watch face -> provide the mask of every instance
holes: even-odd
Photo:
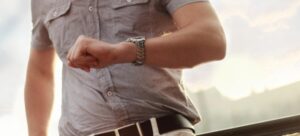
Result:
[[[139,37],[134,37],[130,38],[130,42],[131,41],[137,45],[138,46],[144,46],[145,38],[144,36],[137,36]]]
[[[145,37],[143,36],[139,36],[137,37],[133,37],[134,40],[138,41],[145,40]]]

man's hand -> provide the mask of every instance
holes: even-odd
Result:
[[[69,50],[69,52],[67,56],[68,61],[68,65],[75,68],[79,68],[88,72],[90,71],[90,68],[102,68],[113,64],[122,63],[132,62],[135,58],[135,54],[136,50],[134,46],[129,45],[133,43],[125,42],[123,42],[115,44],[106,43],[106,42],[84,36],[79,36],[73,47]]]

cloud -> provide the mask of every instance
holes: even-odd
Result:
[[[269,32],[273,32],[277,30],[285,29],[289,29],[290,28],[288,24],[290,19],[292,19],[298,12],[299,14],[300,6],[300,1],[293,1],[295,2],[290,2],[290,3],[287,8],[279,9],[271,12],[263,13],[255,18],[254,19],[254,20],[250,22],[251,27],[265,27],[264,30],[264,31]],[[285,2],[287,1],[282,1]]]
[[[7,0],[2,0],[1,2],[0,0],[0,4],[1,8],[0,6],[2,12],[0,12],[1,21],[0,22],[0,27],[2,23],[2,22],[8,18],[9,18],[15,14],[16,13],[17,13],[21,5],[20,4],[21,2],[16,0],[6,1]]]
[[[267,89],[274,89],[300,80],[300,49],[292,51],[287,54],[283,54],[276,57],[268,56],[270,57],[263,57],[259,59],[246,55],[240,54],[233,55],[229,55],[226,59],[221,62],[215,63],[213,64],[200,66],[196,68],[185,73],[188,78],[185,78],[187,87],[193,91],[206,90],[207,88],[216,87],[223,95],[233,99],[239,99],[247,96],[255,92],[259,93]],[[206,70],[211,67],[213,69]]]
[[[188,88],[195,91],[215,86],[225,95],[229,97],[236,98],[249,95],[253,91],[260,92],[266,88],[274,88],[288,84],[300,80],[300,70],[300,48],[299,44],[300,20],[300,0],[294,0],[285,1],[277,0],[271,1],[245,0],[213,0],[212,2],[216,9],[224,26],[227,38],[227,57],[223,61],[211,64],[204,64],[185,72],[185,82]]]
[[[264,32],[273,32],[279,30],[289,29],[289,25],[288,24],[289,20],[299,13],[300,5],[300,1],[296,0],[292,0],[286,1],[276,0],[272,1],[272,3],[269,1],[251,0],[253,1],[245,0],[241,0],[237,1],[233,0],[222,0],[213,2],[216,3],[216,8],[220,15],[223,21],[229,19],[237,17],[237,16],[247,21],[248,22],[250,27],[260,27],[262,28]]]
[[[192,69],[188,69],[184,70],[183,75],[183,82],[187,90],[195,92],[201,90],[206,90],[213,86],[212,83],[212,75],[216,66],[216,64],[214,63],[208,63],[210,64],[201,65]]]
[[[29,11],[23,12],[16,17],[17,22],[9,23],[12,25],[6,26],[0,26],[0,33],[1,31],[0,39],[0,77],[1,87],[0,104],[0,108],[7,107],[7,110],[3,112],[11,112],[11,106],[16,98],[16,94],[17,90],[24,87],[24,83],[28,53],[30,45],[30,41],[31,27]],[[12,14],[8,14],[5,16],[9,16]],[[1,20],[0,22],[4,21],[8,20]],[[5,27],[9,28],[1,29]],[[4,24],[9,24],[8,22]],[[6,31],[8,29],[11,31]],[[6,35],[2,37],[1,35]],[[2,17],[5,18],[7,17]]]
[[[23,103],[24,99],[22,91],[24,89],[18,88],[17,91],[14,91],[15,94],[17,99],[15,100],[13,104],[9,105],[10,106],[12,110],[10,114],[5,114],[4,116],[0,116],[0,128],[1,126],[0,133],[1,135],[10,136],[27,136],[26,125],[26,119],[25,112],[25,108]]]
[[[24,17],[23,15],[29,12],[29,6],[30,1],[24,0],[26,1],[20,0],[13,0],[7,1],[3,0],[1,1],[0,2],[0,6],[1,10],[0,15],[1,20],[0,21],[0,41],[2,41],[6,39],[11,33],[11,32],[15,30],[16,26],[18,26]],[[24,6],[27,5],[29,5],[28,6]],[[1,47],[1,43],[0,45]]]
[[[293,49],[299,48],[299,40],[295,37],[299,35],[300,9],[300,1],[296,0],[284,1],[275,0],[271,3],[268,1],[260,1],[256,0],[252,1],[246,0],[237,1],[229,0],[223,0],[219,1],[215,1],[216,8],[218,12],[226,32],[228,43],[228,53],[233,53],[248,54],[253,56],[253,57],[265,55],[265,56],[272,55],[276,55],[286,53]]]
[[[261,83],[257,82],[257,79],[261,78],[262,71],[260,69],[260,65],[259,65],[252,59],[246,56],[233,56],[233,58],[228,59],[225,61],[223,61],[222,65],[215,70],[213,77],[213,82],[216,87],[223,95],[233,99],[236,99],[247,96],[251,94],[253,90],[261,90]]]

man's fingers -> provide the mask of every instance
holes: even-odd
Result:
[[[69,64],[74,64],[78,59],[79,58],[83,56],[87,56],[86,55],[85,51],[82,50],[85,50],[84,47],[85,42],[83,42],[85,38],[84,36],[79,36],[74,44],[69,50],[67,57],[67,59],[69,62]]]
[[[75,43],[71,48],[68,53],[67,57],[68,61],[68,65],[72,67],[79,68],[84,70],[87,71],[91,68],[101,68],[107,66],[107,64],[106,60],[99,60],[103,58],[99,56],[107,56],[106,52],[105,51],[106,48],[103,48],[104,50],[104,54],[100,50],[99,48],[93,48],[96,44],[94,43],[96,40],[89,39],[88,37],[80,36],[79,36]],[[89,48],[91,52],[88,52],[88,48],[88,47],[92,47],[90,48]],[[105,43],[102,43],[104,47]],[[99,47],[101,46],[96,46]]]
[[[72,57],[74,53],[74,51],[76,44],[74,45],[69,49],[67,57],[67,60],[70,61],[72,60]]]
[[[75,59],[77,60],[74,60],[74,64],[75,63],[79,65],[89,65],[87,66],[93,65],[97,65],[98,64],[98,60],[95,58],[91,56],[82,56],[78,58]]]
[[[81,69],[87,72],[90,72],[90,68],[88,67],[82,67]]]
[[[76,66],[74,65],[72,59],[74,47],[71,47],[69,51],[67,56],[68,64],[69,66],[74,67]]]
[[[75,67],[79,68],[82,67],[94,67],[98,65],[98,61],[97,59],[93,57],[88,55],[89,56],[82,56],[69,61],[69,65]]]

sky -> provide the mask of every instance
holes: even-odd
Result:
[[[259,93],[266,89],[272,89],[295,82],[300,80],[300,42],[299,38],[300,28],[300,0],[289,0],[285,1],[277,0],[272,1],[246,0],[214,0],[212,2],[224,27],[227,39],[227,56],[223,61],[200,65],[194,69],[185,71],[185,81],[187,88],[193,91],[204,90],[215,86],[224,95],[233,99],[237,99],[245,97],[254,92]]]
[[[187,89],[193,91],[205,90],[214,87],[218,89],[225,96],[232,99],[240,99],[249,95],[253,92],[258,93],[262,92],[266,89],[271,89],[290,84],[300,80],[300,41],[299,37],[300,31],[300,0],[288,0],[284,1],[280,0],[265,1],[257,0],[211,0],[211,1],[224,27],[227,41],[227,57],[222,61],[202,64],[192,69],[185,70],[184,75],[184,82]],[[0,133],[5,134],[8,136],[23,135],[26,133],[25,116],[23,102],[23,91],[26,69],[26,65],[30,48],[31,21],[30,12],[30,2],[22,0],[1,0],[0,5],[0,44],[0,81],[1,85],[0,94],[0,129]],[[59,111],[60,97],[57,95],[56,107],[51,126],[51,133],[56,134],[56,127]],[[56,93],[60,94],[60,74],[57,75],[56,80]],[[57,63],[57,72],[60,73],[61,63]]]

